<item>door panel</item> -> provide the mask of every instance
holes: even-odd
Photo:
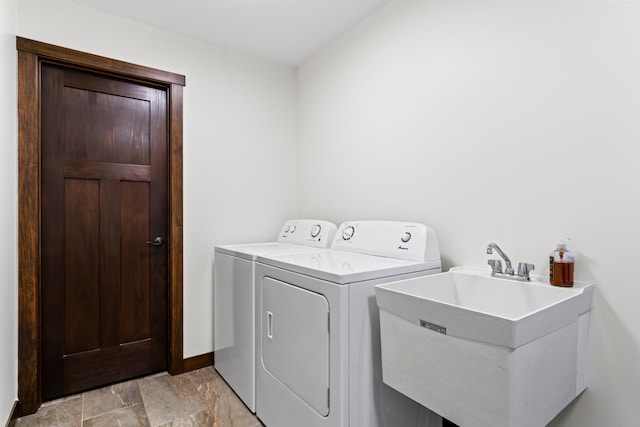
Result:
[[[65,95],[66,120],[65,127],[65,155],[66,159],[133,164],[149,164],[149,134],[150,112],[148,106],[150,99],[134,99],[118,95],[101,93],[83,89],[69,88]],[[78,123],[100,123],[99,126],[84,127],[78,128],[74,125]],[[110,121],[100,121],[104,116],[110,116]]]
[[[64,309],[65,354],[71,354],[98,349],[100,345],[99,327],[100,317],[99,303],[100,280],[100,232],[99,228],[100,210],[100,181],[94,180],[65,179],[64,184],[64,208],[65,246],[64,261],[65,265],[64,286]]]
[[[48,399],[167,369],[167,248],[147,245],[156,235],[167,239],[167,146],[166,91],[101,75],[50,65],[42,65],[42,248],[42,398]]]
[[[129,255],[121,260],[121,303],[123,307],[136,307],[136,310],[122,310],[121,315],[121,337],[124,342],[130,342],[144,339],[150,335],[150,272],[150,261],[149,252],[158,249],[147,244],[141,246],[140,242],[145,242],[153,237],[149,235],[150,229],[149,218],[145,213],[149,211],[150,205],[149,187],[148,183],[132,182],[122,182],[121,187],[121,206],[122,218],[128,218],[121,225],[121,250]],[[137,303],[144,300],[144,304]]]
[[[329,413],[329,310],[328,300],[322,295],[269,277],[264,277],[261,284],[262,300],[261,317],[262,362],[266,370],[285,385],[318,413],[326,417]]]

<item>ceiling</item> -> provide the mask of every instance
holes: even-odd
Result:
[[[321,47],[360,21],[389,0],[113,0],[71,0],[76,3],[195,38],[290,65],[297,65]]]

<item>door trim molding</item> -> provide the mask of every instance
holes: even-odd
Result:
[[[167,110],[168,120],[168,269],[169,293],[168,358],[169,372],[173,375],[184,372],[183,347],[183,162],[183,89],[186,80],[185,76],[86,53],[28,39],[17,37],[16,42],[18,53],[18,408],[18,417],[36,412],[41,403],[40,354],[40,203],[40,96],[40,66],[42,62],[51,62],[157,86],[165,89],[168,96]]]

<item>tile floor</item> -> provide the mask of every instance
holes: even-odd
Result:
[[[133,427],[143,426],[152,427],[197,427],[201,426],[220,427],[262,427],[261,423],[244,405],[212,367],[208,367],[176,376],[171,376],[165,373],[122,383],[43,404],[37,413],[12,421],[8,427],[110,427],[114,426]]]

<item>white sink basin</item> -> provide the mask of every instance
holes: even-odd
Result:
[[[578,315],[591,309],[593,286],[587,283],[578,283],[572,288],[558,288],[535,279],[529,282],[491,277],[488,270],[453,269],[448,272],[377,286],[376,293],[379,306],[402,317],[411,322],[420,323],[425,327],[432,325],[434,330],[439,329],[449,335],[515,348],[546,335],[575,321]]]
[[[585,282],[576,282],[573,288],[557,288],[534,278],[529,282],[490,277],[490,270],[475,270],[456,268],[448,272],[376,286],[377,303],[380,311],[381,350],[384,382],[430,409],[459,425],[483,427],[538,427],[547,424],[588,385],[588,334],[593,285]]]

